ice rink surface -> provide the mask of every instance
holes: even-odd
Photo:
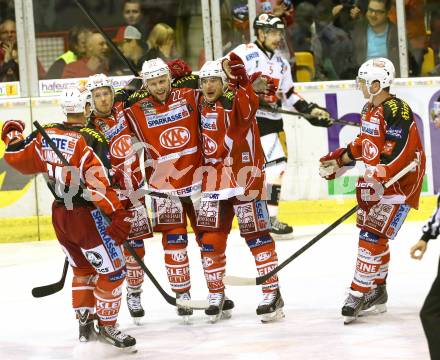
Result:
[[[360,318],[356,323],[344,326],[339,312],[353,274],[357,249],[358,230],[350,224],[340,226],[291,263],[280,275],[286,318],[278,323],[262,324],[254,312],[261,298],[260,287],[228,287],[227,294],[236,305],[231,319],[210,324],[202,311],[195,312],[190,325],[184,325],[177,316],[173,307],[167,304],[147,279],[144,286],[143,303],[146,313],[142,327],[132,324],[124,299],[119,318],[121,328],[137,339],[137,354],[127,354],[111,346],[94,341],[82,345],[77,339],[77,322],[71,309],[70,290],[71,270],[63,291],[45,298],[36,299],[31,296],[31,288],[56,282],[61,275],[64,256],[56,241],[0,245],[0,276],[2,283],[0,301],[1,322],[0,341],[0,360],[29,359],[166,359],[216,359],[271,360],[280,359],[347,360],[378,359],[382,360],[429,359],[428,350],[418,315],[419,310],[435,276],[438,262],[438,244],[432,240],[422,262],[409,259],[409,248],[420,237],[422,224],[413,222],[405,224],[391,246],[391,260],[388,284],[388,313]],[[229,238],[227,271],[228,275],[255,276],[253,257],[235,230]],[[146,264],[170,294],[163,263],[163,254],[159,237],[155,237],[147,242]],[[319,232],[324,226],[295,228],[296,240],[276,242],[280,261],[284,260]],[[207,292],[200,263],[198,249],[191,238],[190,249],[193,299],[205,299]]]

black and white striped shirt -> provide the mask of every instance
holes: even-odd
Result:
[[[432,239],[436,239],[440,233],[440,194],[437,200],[437,207],[433,214],[426,224],[424,225],[422,230],[423,232],[421,239],[427,242],[428,241]]]

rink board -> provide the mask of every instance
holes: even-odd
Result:
[[[289,153],[287,170],[283,181],[281,218],[297,226],[327,223],[335,220],[354,204],[353,191],[356,177],[363,171],[361,164],[350,170],[342,177],[333,182],[323,181],[318,174],[318,159],[324,154],[341,146],[346,146],[358,133],[358,127],[335,125],[328,129],[311,126],[306,120],[295,116],[285,116],[285,128]],[[9,167],[3,159],[4,144],[0,141],[0,217],[1,235],[0,242],[41,240],[54,238],[50,217],[52,197],[42,177],[23,176]],[[429,120],[433,104],[440,96],[440,78],[422,78],[420,79],[398,79],[392,90],[397,96],[406,100],[414,111],[427,156],[427,169],[424,181],[422,202],[420,211],[411,211],[408,219],[423,221],[431,214],[435,206],[435,199],[432,195],[440,188],[440,130],[436,130]],[[25,134],[29,134],[32,128],[32,121],[38,120],[40,123],[61,122],[64,118],[59,106],[56,94],[73,81],[69,79],[64,81],[53,80],[49,83],[40,82],[40,92],[45,96],[30,99],[26,98],[0,97],[0,123],[8,119],[23,119],[27,127]],[[298,84],[296,89],[305,98],[327,108],[333,117],[350,121],[359,122],[359,112],[364,102],[360,93],[355,89],[352,81],[337,82],[311,83]],[[17,95],[12,85],[1,92]],[[124,84],[127,78],[116,78],[116,85]]]

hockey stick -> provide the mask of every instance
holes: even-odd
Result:
[[[261,110],[268,111],[273,113],[277,113],[290,115],[294,115],[302,117],[306,119],[316,118],[315,117],[309,114],[298,112],[282,109],[284,108],[278,108],[274,109],[269,107],[260,107]],[[359,124],[355,122],[337,119],[330,118],[331,121],[335,124],[345,125],[359,127]]]
[[[52,284],[42,286],[33,288],[32,291],[32,295],[37,298],[48,296],[56,293],[63,289],[65,282],[68,269],[69,263],[66,256],[64,263],[64,265],[62,275],[60,280]]]
[[[127,240],[125,240],[123,245],[130,253],[138,263],[146,274],[150,280],[168,303],[175,306],[179,305],[183,307],[197,309],[206,309],[208,306],[207,302],[203,300],[199,301],[195,300],[180,300],[168,294],[162,287],[150,271],[142,260],[131,246]],[[34,121],[33,124],[43,137],[47,143],[66,167],[70,166],[67,160],[53,142],[44,129],[38,122],[39,121]],[[81,188],[86,192],[88,191],[86,186],[79,176],[78,176]],[[109,220],[102,212],[102,216],[109,222]],[[63,281],[61,288],[63,287],[64,283]]]
[[[275,268],[265,275],[254,278],[241,277],[237,276],[225,276],[224,281],[225,284],[234,286],[255,285],[261,285],[281,270],[313,245],[339,225],[356,212],[359,207],[358,204],[325,229],[288,258]],[[408,165],[393,177],[385,184],[385,188],[389,187],[406,174],[420,164],[419,160],[415,159]]]
[[[109,46],[118,56],[129,68],[134,75],[134,76],[138,77],[139,75],[137,71],[134,67],[123,54],[120,50],[114,43],[111,39],[99,24],[91,13],[87,11],[83,5],[79,0],[75,0],[75,2],[80,9],[106,40]]]

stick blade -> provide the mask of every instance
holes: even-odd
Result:
[[[257,285],[256,278],[250,278],[235,276],[225,276],[223,280],[225,285],[238,286],[248,286]]]
[[[176,305],[181,307],[194,309],[197,310],[204,310],[208,308],[209,306],[207,300],[192,300],[176,299]]]
[[[32,289],[32,293],[33,297],[38,298],[44,297],[47,296],[54,294],[58,292],[62,289],[64,284],[58,283],[54,283],[54,284],[42,286],[40,287],[36,287]]]

